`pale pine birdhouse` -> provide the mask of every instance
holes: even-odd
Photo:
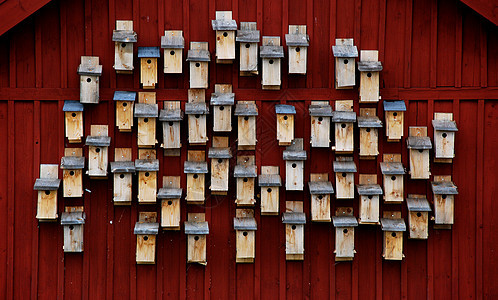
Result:
[[[85,166],[85,159],[82,155],[82,148],[65,148],[65,156],[61,158],[61,162],[60,167],[63,171],[63,197],[83,197],[83,170]]]
[[[205,176],[208,172],[208,166],[205,160],[205,151],[189,151],[189,160],[184,162],[184,173],[187,174],[187,191],[186,198],[187,204],[203,204],[205,200]]]
[[[401,154],[384,154],[384,162],[380,162],[380,168],[383,175],[384,197],[385,203],[390,203],[395,204],[403,202],[404,196],[404,175],[406,172],[404,167],[401,161]]]
[[[360,108],[360,115],[357,119],[359,129],[360,133],[360,159],[375,159],[379,153],[378,146],[379,135],[378,132],[379,128],[382,128],[382,122],[375,114],[376,108]]]
[[[138,58],[140,58],[140,82],[143,89],[155,89],[158,81],[158,59],[160,56],[160,52],[159,47],[138,47]]]
[[[354,216],[352,208],[338,208],[336,215],[332,217],[333,219],[333,224],[335,228],[335,261],[352,261],[356,252],[354,249],[354,229],[358,226],[358,222]]]
[[[452,224],[454,223],[454,217],[455,197],[458,193],[458,190],[455,184],[451,180],[451,176],[434,176],[434,180],[431,184],[434,197],[434,206],[435,228],[438,229],[450,229]]]
[[[327,101],[313,101],[309,107],[309,113],[311,117],[311,134],[310,141],[312,147],[330,147],[330,130],[331,118],[333,114],[332,108]]]
[[[280,90],[281,84],[281,60],[284,56],[283,48],[280,44],[280,37],[263,37],[263,44],[260,48],[260,56],[262,60],[262,89],[275,90]]]
[[[190,42],[190,49],[187,55],[187,61],[189,61],[190,77],[190,89],[207,89],[209,84],[208,79],[208,71],[210,59],[210,55],[207,42]]]
[[[181,122],[183,119],[183,112],[180,107],[180,101],[164,101],[164,109],[161,110],[159,116],[159,121],[162,122],[163,137],[163,141],[162,146],[164,150],[165,155],[170,156],[179,156],[181,147]]]
[[[232,91],[232,85],[226,84],[215,84],[215,92],[211,94],[210,104],[213,110],[213,132],[231,132],[232,128],[231,122],[232,116],[232,107],[235,102],[235,95]]]
[[[138,147],[143,148],[151,148],[155,147],[156,141],[156,120],[158,116],[158,104],[136,103],[134,110],[134,115],[138,120],[137,139]]]
[[[359,224],[371,224],[375,225],[379,224],[380,218],[380,197],[383,193],[381,186],[377,184],[377,174],[360,174],[359,179],[359,183],[356,188],[360,199],[359,202]]]
[[[337,110],[333,112],[332,121],[335,125],[334,124],[335,132],[335,152],[341,154],[352,154],[354,149],[354,124],[356,121],[356,113],[353,111],[339,111]]]
[[[382,63],[378,61],[378,51],[374,50],[362,50],[360,54],[360,60],[358,63],[358,69],[360,72],[360,84],[359,99],[360,103],[367,103],[378,102],[380,99],[380,72],[383,68]]]
[[[392,212],[384,212],[385,216],[389,215],[389,218],[381,218],[381,226],[383,233],[383,253],[382,255],[385,260],[401,260],[404,258],[403,249],[403,232],[406,231],[406,226],[404,221],[401,217],[401,212],[390,213]]]
[[[99,104],[99,85],[100,79],[99,79],[102,74],[102,65],[99,65],[99,57],[85,56],[81,56],[81,63],[79,66],[77,71],[80,76],[80,103],[87,104]]]
[[[116,125],[120,132],[132,132],[133,121],[134,103],[136,99],[136,92],[126,91],[115,91],[113,98],[116,104]]]
[[[276,104],[275,108],[277,123],[277,139],[280,146],[286,146],[290,145],[294,139],[294,121],[296,110],[294,106],[290,105],[280,104]]]
[[[115,51],[114,68],[117,74],[132,74],[134,69],[133,58],[133,44],[137,42],[137,34],[133,30],[133,21],[116,20],[116,28],[113,32],[112,39],[115,43]]]
[[[384,101],[383,105],[385,113],[386,133],[388,143],[389,142],[399,142],[404,134],[404,113],[406,109],[405,101],[399,100],[397,101]]]
[[[333,161],[333,169],[335,173],[336,189],[336,199],[354,199],[354,185],[355,187],[354,178],[354,173],[358,172],[352,157],[341,157],[340,159],[345,159],[342,161]]]
[[[187,234],[187,263],[198,263],[202,265],[207,265],[207,236],[209,233],[209,227],[208,222],[205,221],[205,215],[202,213],[197,214],[189,213],[188,216],[188,221],[184,223],[185,231],[186,236]]]
[[[165,74],[181,74],[183,69],[183,56],[184,42],[183,31],[165,31],[165,35],[161,37],[161,47],[164,52],[164,66],[163,70]]]
[[[252,206],[256,203],[255,196],[255,179],[257,176],[257,167],[255,164],[255,156],[237,156],[237,164],[234,169],[234,173],[233,175],[236,179],[236,202],[237,206]]]
[[[236,105],[234,115],[237,116],[237,127],[238,131],[237,140],[238,150],[255,150],[256,144],[257,143],[256,136],[256,118],[258,115],[258,109],[254,101],[238,101]]]
[[[86,216],[84,212],[80,211],[75,211],[73,212],[63,212],[61,216],[61,224],[63,227],[63,249],[65,253],[78,252],[84,252],[84,227]]]
[[[232,156],[231,150],[228,141],[228,137],[213,137],[213,147],[210,147],[208,151],[208,156],[211,160],[211,184],[210,189],[212,194],[217,194],[226,195],[228,191],[229,179],[229,161]]]
[[[429,179],[431,174],[430,171],[430,163],[429,152],[432,147],[432,143],[430,139],[427,135],[427,127],[409,127],[410,135],[407,139],[407,147],[409,152],[410,170],[409,172],[411,179]]]
[[[332,46],[333,54],[335,58],[335,89],[353,89],[356,83],[355,74],[356,69],[355,64],[355,60],[358,56],[358,51],[356,46],[354,46],[354,39],[336,39],[336,45]]]
[[[428,239],[429,232],[428,228],[429,216],[429,212],[431,212],[431,208],[429,203],[427,200],[425,195],[421,195],[409,194],[406,200],[408,212],[408,217],[409,239]]]
[[[256,237],[257,223],[254,217],[254,211],[250,209],[237,209],[236,217],[233,219],[234,224],[234,228],[236,236],[236,263],[253,263],[255,258],[255,249]]]
[[[83,121],[83,117],[84,105],[77,101],[68,100],[64,101],[63,111],[65,116],[64,121],[65,119],[65,134],[67,138],[69,143],[81,143],[81,139],[83,136],[84,130]]]
[[[157,198],[161,200],[161,227],[165,230],[180,230],[180,220],[181,216],[180,211],[181,206],[180,203],[183,191],[180,185],[180,176],[163,176],[163,186],[158,192]]]
[[[139,216],[139,221],[135,225],[134,230],[134,234],[137,235],[136,252],[136,264],[155,264],[156,241],[156,237],[159,232],[159,225],[156,220],[157,220],[157,213],[153,212],[141,212]]]
[[[310,176],[310,180],[308,183],[309,187],[309,191],[311,195],[311,221],[318,222],[331,222],[331,206],[330,202],[331,194],[335,193],[331,182],[328,181],[328,173],[316,174],[311,173]]]
[[[235,58],[235,33],[237,29],[237,24],[235,20],[232,20],[232,11],[216,11],[216,19],[212,21],[212,27],[216,32],[216,62],[223,64],[228,64],[232,63]]]
[[[304,226],[306,222],[306,216],[304,212],[299,212],[296,211],[292,212],[287,212],[283,213],[282,218],[282,223],[285,224],[286,232],[286,260],[304,260]]]
[[[278,166],[261,166],[261,173],[259,176],[258,181],[261,191],[261,215],[278,215],[279,211],[279,191],[282,184]]]
[[[205,145],[208,140],[207,131],[207,116],[209,113],[209,109],[205,101],[205,89],[190,89],[188,93],[189,101],[188,103],[185,103],[185,113],[188,117],[188,138],[189,144]]]
[[[108,136],[108,125],[91,125],[91,135],[87,136],[85,144],[88,148],[88,169],[87,174],[92,178],[107,178],[108,160],[108,149],[111,143],[111,137]]]
[[[58,165],[46,164],[40,164],[40,178],[36,179],[33,190],[36,190],[38,195],[37,200],[37,213],[36,218],[40,221],[56,221],[58,216],[57,211],[57,191],[60,185],[61,180],[58,177]]]
[[[132,161],[132,148],[115,148],[115,161],[110,163],[111,171],[113,174],[113,199],[114,205],[131,205],[132,199],[132,177],[136,170],[134,161]]]
[[[289,25],[289,33],[285,35],[286,43],[288,49],[289,63],[289,74],[298,74],[305,75],[307,71],[307,55],[309,44],[309,37],[306,33],[306,25]]]
[[[283,152],[283,160],[285,160],[286,170],[286,190],[303,191],[304,187],[304,162],[307,158],[307,154],[305,150],[303,150],[303,138],[298,138],[293,140],[291,145],[286,148]]]
[[[155,204],[157,195],[157,173],[159,170],[159,159],[149,158],[147,159],[139,159],[135,160],[135,169],[138,174],[138,204]]]
[[[453,113],[435,113],[435,119],[431,121],[434,129],[434,144],[435,150],[434,157],[434,161],[440,163],[451,163],[453,158],[455,157],[455,135],[458,130],[457,125],[455,121],[453,121]]]
[[[256,22],[240,22],[240,30],[237,31],[236,41],[239,42],[239,53],[240,67],[239,65],[240,76],[251,76],[258,75],[258,44],[260,40],[260,33],[258,29],[257,31],[257,26]]]

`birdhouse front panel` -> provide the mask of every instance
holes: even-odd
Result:
[[[354,147],[354,127],[353,123],[356,122],[356,113],[352,110],[353,106],[353,101],[349,100],[343,101],[336,101],[336,111],[333,113],[332,120],[335,124],[335,153],[353,153]]]
[[[378,60],[378,51],[370,50],[362,50],[360,53],[360,61],[358,64],[358,68],[360,72],[360,93],[359,97],[360,103],[378,102],[380,98],[380,75],[379,73],[382,69],[382,64]]]
[[[228,84],[215,84],[215,92],[211,94],[211,99],[210,104],[213,108],[213,131],[218,132],[231,132],[232,128],[231,122],[232,114],[232,106],[234,105],[234,101],[235,95],[232,91],[232,85]]]
[[[311,220],[317,222],[331,222],[330,196],[334,191],[332,183],[328,181],[328,173],[311,173],[310,176],[310,180],[308,183],[311,196]]]
[[[354,228],[347,228],[337,227],[336,230],[336,236],[335,243],[336,247],[335,252],[336,258],[349,258],[350,261],[354,255]]]
[[[164,56],[163,72],[166,74],[178,74],[182,73],[183,59],[182,60],[183,54],[184,42],[183,31],[178,31],[172,30],[170,31],[165,31],[165,35],[161,37],[161,48],[163,48]]]
[[[451,163],[455,155],[455,135],[458,130],[456,123],[453,119],[453,113],[435,113],[434,120],[432,120],[432,124],[434,128],[434,142],[435,152],[434,154],[435,162],[446,163]]]
[[[277,104],[275,108],[277,119],[277,139],[280,145],[287,146],[291,144],[294,139],[294,117],[296,113],[295,107],[291,105]]]
[[[150,117],[146,117],[144,118],[138,118],[137,136],[138,146],[141,147],[154,147],[156,143],[156,118]]]
[[[257,176],[257,168],[255,164],[255,156],[237,156],[237,164],[234,169],[234,176],[236,179],[236,202],[238,206],[252,206],[256,203],[255,196],[255,179]]]
[[[66,211],[62,213],[61,218],[61,224],[63,227],[63,238],[64,242],[63,247],[64,252],[83,252],[84,248],[84,225],[86,216],[84,212],[80,211],[78,207],[66,207]]]
[[[136,264],[155,264],[156,240],[156,236],[159,232],[159,225],[157,222],[157,212],[139,212],[139,221],[135,225],[133,233],[137,235],[136,244]]]
[[[188,116],[188,139],[190,144],[199,144],[204,145],[208,139],[207,135],[206,116],[209,112],[209,110],[205,101],[205,89],[189,89],[188,96],[189,98],[189,102],[185,104],[185,112]]]
[[[136,100],[136,92],[122,91],[115,91],[113,99],[116,103],[116,125],[120,132],[131,132],[133,124],[134,101]]]
[[[404,258],[403,251],[403,232],[406,231],[406,226],[403,219],[401,219],[401,212],[390,212],[384,211],[385,218],[381,218],[381,224],[383,232],[383,256],[385,260],[401,260]]]
[[[430,179],[430,167],[429,150],[432,149],[432,144],[430,139],[427,135],[427,127],[409,127],[409,133],[410,135],[407,140],[407,146],[409,150],[410,174],[412,179]]]
[[[229,141],[228,137],[213,137],[212,147],[208,150],[208,156],[211,160],[211,184],[210,188],[212,193],[217,193],[224,194],[228,191],[229,175],[229,159],[232,157],[231,150],[229,147]]]
[[[180,155],[179,150],[181,147],[181,122],[183,119],[183,113],[181,110],[179,101],[167,101],[163,103],[164,107],[160,112],[159,121],[162,122],[163,136],[163,142],[162,146],[165,150],[165,155],[170,153],[172,157],[174,153],[176,157]]]
[[[116,20],[116,30],[113,31],[112,39],[115,43],[115,51],[114,68],[118,74],[132,74],[134,68],[133,59],[133,43],[137,42],[137,34],[133,30],[133,21]]]
[[[135,106],[134,116],[138,118],[137,135],[137,141],[139,148],[151,148],[155,147],[156,142],[156,119],[159,115],[158,110],[158,106],[156,103],[156,96],[155,92],[139,92],[139,102]]]
[[[77,101],[65,100],[63,108],[65,119],[65,134],[67,138],[69,143],[80,143],[83,135],[83,111],[84,109],[83,104]]]
[[[260,33],[257,29],[257,25],[256,22],[240,22],[240,30],[237,31],[236,41],[239,42],[239,57],[240,65],[239,69],[240,73],[240,76],[251,76],[258,75],[258,44],[260,40]]]
[[[181,207],[180,202],[183,192],[182,188],[180,186],[180,176],[163,176],[163,187],[158,191],[157,198],[161,200],[161,227],[165,230],[180,230],[180,222],[181,216],[180,211]]]
[[[239,150],[254,150],[257,142],[256,137],[256,118],[258,114],[258,109],[254,101],[238,101],[235,110],[234,115],[236,115],[238,119],[237,127],[238,137],[237,141]]]
[[[135,173],[135,164],[132,160],[132,148],[115,148],[114,161],[110,163],[111,168],[111,172],[114,174],[113,179],[113,199],[114,205],[130,205],[132,200],[132,181],[133,173]]]
[[[306,25],[289,25],[289,33],[285,35],[286,43],[288,48],[289,74],[306,74],[307,68],[307,52],[309,44],[309,37],[306,33]]]
[[[358,51],[356,46],[354,46],[354,39],[336,39],[336,45],[332,47],[334,58],[335,56],[335,89],[353,89],[356,83],[355,76],[356,66],[355,59],[358,55]]]
[[[187,61],[189,61],[190,77],[190,89],[208,89],[208,70],[210,58],[210,55],[207,42],[190,42],[190,49],[188,52]]]
[[[359,224],[378,224],[380,219],[380,199],[379,195],[361,195],[359,205],[360,212],[359,213]]]
[[[454,195],[434,195],[435,220],[435,224],[454,224]]]
[[[205,151],[188,151],[188,161],[184,161],[184,171],[187,175],[187,194],[186,196],[187,204],[200,204],[204,203],[205,199],[205,174],[208,173],[208,168],[207,164],[205,160]]]
[[[279,191],[281,184],[281,179],[279,173],[279,166],[261,166],[261,173],[258,179],[258,183],[260,187],[261,203],[261,215],[277,215],[279,211]]]
[[[99,57],[85,56],[81,56],[81,63],[78,68],[78,73],[80,76],[80,102],[88,104],[99,104],[99,84],[100,80],[99,78],[102,74],[102,65],[99,65]]]
[[[217,63],[231,63],[235,58],[235,33],[237,29],[237,24],[235,20],[232,20],[232,11],[216,11],[216,19],[212,21],[212,27],[216,32],[216,53]]]
[[[140,81],[143,89],[155,89],[158,79],[157,71],[158,67],[158,59],[160,56],[160,52],[159,47],[138,47],[138,56],[140,59]]]
[[[255,230],[248,231],[250,230],[236,230],[236,262],[248,262],[245,260],[249,260],[253,261],[255,256]]]
[[[415,195],[411,194],[407,197],[406,201],[409,214],[408,216],[409,232],[409,238],[414,239],[427,239],[429,234],[428,226],[429,222],[429,213],[431,210],[430,204],[427,200],[425,195]]]
[[[311,120],[311,134],[310,138],[312,147],[330,147],[330,128],[332,112],[332,109],[328,102],[329,101],[313,101],[309,107],[309,112]]]
[[[202,213],[188,213],[188,220],[185,224],[185,234],[187,234],[187,263],[198,263],[202,265],[206,265],[207,261],[207,234],[209,234],[209,229],[208,224],[205,220],[205,215]]]
[[[37,213],[36,218],[40,221],[54,221],[58,218],[57,211],[57,191],[60,185],[60,179],[58,179],[58,165],[44,164],[40,164],[40,178],[36,179],[34,186],[34,190],[36,190],[38,194],[37,205]]]
[[[155,150],[149,151],[145,151],[141,150],[139,153],[139,159],[135,160],[135,169],[138,173],[138,200],[139,204],[155,204],[157,196],[157,173],[159,170],[159,160],[155,159],[156,155]]]
[[[376,115],[376,108],[360,108],[360,116],[357,118],[358,126],[360,130],[360,158],[365,159],[375,159],[379,153],[378,146],[378,129],[382,127],[382,123]]]
[[[82,155],[82,148],[65,148],[65,156],[61,158],[61,169],[63,169],[63,197],[83,197],[83,170],[85,163],[85,159]]]
[[[336,199],[354,199],[354,174],[357,170],[354,162],[351,157],[337,157],[338,161],[333,162],[333,168],[335,173],[336,183]]]
[[[280,37],[263,37],[262,41],[263,45],[260,48],[260,56],[262,59],[262,89],[278,90],[280,89],[281,81],[281,59],[284,57],[283,48],[280,44]]]
[[[192,204],[199,202],[203,203],[205,199],[204,197],[205,189],[205,175],[203,174],[187,174],[187,203],[194,203]]]
[[[393,174],[383,175],[384,189],[384,201],[387,203],[399,203],[403,202],[404,196],[404,190],[403,175],[398,174],[396,175]]]
[[[406,106],[403,100],[397,101],[384,101],[383,103],[385,114],[386,130],[387,142],[399,142],[404,134],[404,113],[406,110]]]

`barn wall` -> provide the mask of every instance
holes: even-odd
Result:
[[[498,29],[456,1],[336,0],[327,1],[315,0],[216,0],[124,1],[61,0],[52,2],[0,38],[0,141],[0,196],[0,299],[109,299],[113,298],[270,299],[301,298],[330,299],[421,299],[498,298],[497,274],[497,207],[491,199],[497,194],[498,102]],[[282,148],[277,145],[274,104],[287,102],[296,106],[296,137],[305,137],[308,159],[305,163],[305,174],[327,171],[332,179],[334,154],[329,150],[309,148],[310,123],[307,108],[311,100],[358,99],[357,91],[338,91],[334,89],[334,63],[331,49],[336,37],[353,37],[359,49],[378,49],[385,70],[381,73],[382,99],[405,99],[408,109],[405,126],[428,126],[431,138],[433,112],[453,112],[458,128],[454,165],[431,165],[434,175],[451,174],[460,191],[456,199],[456,221],[452,230],[430,230],[428,241],[405,240],[405,259],[401,262],[382,261],[382,234],[380,227],[360,226],[356,233],[356,256],[353,262],[335,263],[334,258],[334,229],[331,224],[307,223],[305,227],[305,262],[285,262],[285,231],[279,217],[257,217],[256,263],[235,265],[235,233],[232,228],[235,186],[231,179],[229,196],[208,196],[205,207],[182,205],[182,221],[186,219],[186,212],[205,212],[211,233],[208,238],[208,263],[206,267],[186,264],[186,240],[183,232],[161,232],[158,237],[156,265],[140,266],[135,265],[135,237],[132,230],[140,211],[159,210],[159,205],[122,207],[112,205],[112,180],[84,180],[85,195],[83,200],[59,200],[59,212],[67,205],[84,205],[87,216],[85,228],[85,253],[65,255],[62,251],[62,227],[55,223],[38,223],[36,219],[36,195],[32,190],[34,180],[39,176],[39,163],[59,163],[65,146],[62,108],[64,99],[78,100],[79,80],[76,70],[82,55],[98,55],[104,70],[101,79],[101,104],[84,108],[85,134],[90,133],[90,124],[108,124],[112,143],[109,154],[117,147],[133,147],[134,158],[137,154],[136,135],[119,133],[115,128],[112,94],[117,89],[139,90],[139,73],[117,76],[113,69],[113,44],[111,37],[116,19],[132,19],[139,38],[138,46],[158,46],[164,29],[183,29],[186,41],[209,41],[210,51],[214,52],[214,35],[210,25],[216,10],[232,10],[236,21],[257,21],[262,34],[284,37],[289,24],[307,24],[310,37],[308,72],[307,76],[287,76],[287,60],[283,61],[282,91],[261,91],[260,78],[238,77],[238,65],[210,65],[210,92],[216,83],[232,83],[238,100],[256,100],[259,109],[256,160],[258,165],[279,165],[283,174]],[[159,71],[158,100],[160,109],[164,100],[187,100],[188,70],[185,63],[183,75],[165,76]],[[180,159],[158,156],[161,164],[159,175],[181,175],[183,188],[187,183],[182,169],[187,149],[205,149],[188,145],[185,135]],[[406,143],[387,143],[382,129],[379,136],[381,153],[402,153],[404,166],[408,164]],[[432,199],[429,181],[405,180],[406,193],[425,193]],[[305,211],[310,212],[308,192],[282,192],[280,208],[284,209],[286,200],[304,200]],[[359,161],[359,173],[380,173],[377,161]],[[359,202],[355,201],[333,200],[333,207],[353,205],[357,213]],[[384,210],[395,209],[407,213],[405,205],[383,205]],[[383,115],[380,104],[361,107],[377,107],[378,114]],[[235,129],[229,140],[234,143],[236,135]],[[212,128],[212,118],[208,118],[208,128]]]

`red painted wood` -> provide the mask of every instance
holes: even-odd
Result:
[[[2,21],[0,25],[0,35],[2,35],[15,26],[31,15],[45,5],[51,1],[49,0],[5,0],[0,2],[2,5],[0,8],[0,18]]]

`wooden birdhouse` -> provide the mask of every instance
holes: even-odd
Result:
[[[311,221],[320,222],[330,222],[331,220],[330,199],[330,195],[334,193],[334,190],[331,182],[328,181],[328,173],[311,173],[310,176],[310,180],[308,183],[309,187],[309,191],[311,195]]]
[[[84,105],[77,101],[67,100],[64,103],[63,109],[65,117],[65,134],[67,138],[69,143],[81,143],[81,139],[83,136],[84,129],[83,122],[83,117]]]
[[[99,104],[99,79],[102,74],[102,65],[99,65],[99,57],[85,56],[81,56],[81,63],[78,68],[78,73],[80,76],[80,103],[87,104]]]
[[[354,227],[358,227],[358,222],[353,214],[353,209],[350,207],[347,208],[343,207],[337,209],[336,214],[333,218],[333,224],[335,228],[335,261],[352,261],[356,252],[354,249]]]
[[[233,175],[236,179],[236,202],[237,206],[252,206],[256,203],[255,196],[255,179],[257,176],[257,167],[255,164],[255,156],[237,156],[237,164],[234,169],[234,173]]]
[[[205,200],[205,174],[208,173],[208,168],[207,163],[205,160],[205,151],[188,151],[188,161],[184,161],[184,173],[187,174],[187,191],[186,198],[187,204],[203,204]]]
[[[381,226],[383,233],[383,253],[382,255],[385,260],[401,260],[404,258],[403,249],[403,232],[406,231],[406,226],[404,221],[401,217],[401,212],[388,212],[384,211],[384,218],[381,219]]]
[[[114,205],[131,205],[132,199],[132,178],[135,171],[135,164],[132,160],[132,148],[115,148],[115,155],[114,160],[116,161],[110,163],[111,171],[114,175],[113,176],[113,199]]]
[[[107,178],[108,160],[108,148],[111,142],[111,137],[108,136],[108,125],[91,125],[91,135],[87,136],[85,145],[87,145],[89,149],[88,160],[88,169],[87,174],[92,178]]]
[[[356,121],[356,114],[353,110],[353,100],[346,100],[344,101],[336,101],[336,111],[333,112],[332,121],[335,125],[335,152],[339,154],[352,154],[354,149],[354,124]]]
[[[209,113],[209,109],[205,101],[205,90],[201,89],[190,89],[188,93],[189,101],[188,103],[185,103],[185,113],[188,117],[188,139],[190,144],[201,145],[205,145],[208,140],[206,120]]]
[[[216,11],[216,19],[212,21],[212,27],[216,32],[216,62],[223,64],[231,64],[235,58],[235,33],[237,29],[237,24],[235,20],[232,20],[232,11]]]
[[[286,146],[290,145],[294,139],[294,119],[296,112],[295,106],[282,104],[276,104],[275,107],[277,123],[277,139],[280,146]]]
[[[140,81],[143,89],[155,89],[156,85],[158,81],[158,59],[160,56],[160,51],[159,47],[138,47],[138,58],[140,58]]]
[[[397,101],[384,101],[383,103],[385,114],[386,130],[387,142],[399,142],[404,134],[403,135],[404,127],[404,113],[406,109],[405,101],[399,100]]]
[[[228,191],[229,177],[229,160],[232,156],[231,150],[229,146],[229,141],[228,137],[213,137],[212,146],[208,151],[208,156],[211,160],[211,184],[210,189],[212,194],[226,195]]]
[[[404,179],[405,169],[401,161],[401,154],[384,154],[383,159],[384,161],[380,163],[380,168],[383,175],[384,197],[384,202],[393,204],[402,203],[404,198]]]
[[[307,70],[307,51],[309,44],[309,37],[306,33],[307,25],[289,25],[289,33],[285,35],[286,43],[288,48],[289,64],[289,74],[306,74]]]
[[[293,140],[291,145],[286,148],[283,152],[283,158],[286,162],[286,190],[292,190],[303,191],[304,185],[304,162],[307,158],[307,154],[305,150],[303,150],[303,138],[297,138]]]
[[[432,149],[432,144],[430,139],[427,135],[427,127],[409,127],[409,135],[410,135],[407,139],[407,147],[409,151],[410,171],[411,179],[429,179],[431,174],[430,171],[430,167],[429,150]]]
[[[134,69],[133,58],[133,44],[137,42],[137,34],[133,30],[133,21],[116,20],[116,30],[113,30],[112,41],[116,42],[115,43],[115,51],[114,68],[117,74],[132,74]]]
[[[231,113],[234,102],[235,95],[232,91],[232,85],[228,84],[215,84],[215,92],[211,94],[211,99],[210,104],[213,109],[213,132],[231,132],[232,128],[231,121],[232,115]]]
[[[136,256],[136,264],[155,264],[156,241],[156,237],[159,232],[159,225],[157,222],[157,212],[139,212],[139,221],[135,225],[134,230],[134,234],[137,235]]]
[[[359,203],[359,220],[358,220],[360,224],[371,224],[375,225],[379,224],[380,216],[380,197],[383,192],[381,187],[377,183],[377,174],[359,174],[359,183],[357,186],[357,191],[360,198]]]
[[[358,55],[358,51],[356,46],[354,46],[354,39],[336,39],[336,45],[332,46],[333,54],[335,58],[335,89],[353,89],[356,83],[355,76],[355,60]]]
[[[160,112],[159,117],[159,121],[162,122],[163,136],[163,144],[161,145],[164,149],[164,156],[180,156],[181,142],[181,122],[183,119],[183,112],[180,106],[180,101],[163,101],[164,108]]]
[[[354,199],[354,173],[358,172],[352,157],[336,157],[337,161],[333,161],[333,168],[335,173],[336,183],[336,199]]]
[[[374,50],[362,50],[360,54],[360,60],[358,63],[358,69],[360,72],[360,82],[359,103],[367,103],[378,102],[380,99],[380,72],[383,68],[382,63],[378,61],[378,51]]]
[[[282,223],[285,224],[286,240],[286,260],[304,260],[304,226],[306,222],[306,216],[303,210],[303,203],[296,201],[286,201],[286,212],[283,213],[282,218]]]
[[[453,158],[455,157],[455,134],[458,129],[455,121],[453,121],[453,113],[435,113],[435,119],[431,121],[434,128],[434,144],[435,150],[434,157],[434,161],[440,163],[451,163]]]
[[[309,113],[311,117],[311,133],[310,142],[312,147],[330,147],[330,129],[331,119],[333,112],[331,107],[328,101],[312,101],[309,107]]]
[[[273,90],[280,90],[281,82],[281,60],[284,56],[283,48],[280,44],[280,37],[263,37],[262,42],[263,45],[260,48],[260,56],[262,59],[262,89]]]
[[[61,224],[63,227],[63,237],[64,241],[63,248],[64,252],[84,252],[84,227],[86,216],[84,212],[82,211],[67,212],[67,211],[62,213],[61,218]]]
[[[256,136],[256,118],[258,115],[258,109],[254,101],[238,101],[236,105],[234,115],[236,115],[238,119],[237,125],[238,129],[237,144],[238,142],[238,150],[255,150],[256,144],[257,143]]]
[[[378,131],[382,126],[382,122],[376,115],[376,108],[360,108],[360,115],[357,119],[359,129],[360,133],[360,159],[375,159],[379,153],[378,146],[378,142],[379,138]]]
[[[257,228],[257,223],[254,217],[254,210],[250,209],[236,209],[236,216],[234,219],[234,228],[236,236],[236,263],[253,263],[255,258],[255,236]]]
[[[184,42],[183,31],[165,31],[165,35],[161,37],[161,47],[164,51],[164,74],[181,74],[183,69],[182,60],[183,62],[183,56]]]
[[[239,44],[240,49],[239,54],[240,65],[239,69],[240,73],[240,76],[251,76],[258,75],[258,44],[260,40],[260,33],[257,29],[257,25],[256,22],[240,22],[240,30],[237,31],[237,35],[236,40]]]
[[[159,161],[156,157],[156,150],[139,150],[139,159],[135,159],[135,169],[138,174],[138,204],[155,204],[157,196],[157,173],[159,170]]]
[[[260,196],[261,194],[261,215],[278,215],[279,211],[279,189],[282,184],[278,166],[261,166],[261,173],[258,179],[258,183],[261,189]]]
[[[187,61],[189,61],[190,77],[190,89],[207,89],[209,84],[208,79],[208,70],[210,58],[210,54],[208,48],[208,42],[190,42],[190,49],[187,55]]]
[[[136,99],[136,92],[126,91],[115,91],[113,98],[116,104],[116,125],[120,132],[132,132],[133,121],[134,103]]]
[[[428,215],[431,210],[430,204],[427,200],[425,195],[419,195],[409,194],[406,200],[408,211],[408,216],[409,238],[412,239],[428,239],[428,233],[429,235],[428,227],[429,215]]]
[[[34,190],[36,190],[38,194],[37,201],[37,213],[36,218],[40,221],[56,221],[58,216],[57,211],[57,191],[60,185],[60,179],[58,179],[58,165],[46,164],[40,164],[40,178],[36,179],[34,186]]]
[[[180,176],[163,176],[163,186],[158,192],[157,198],[161,200],[161,227],[165,230],[180,230],[180,221],[181,217],[180,210],[180,199],[181,199],[183,190],[180,186]]]
[[[431,183],[434,196],[434,209],[435,227],[433,228],[440,229],[451,229],[451,226],[454,222],[454,211],[455,203],[454,198],[458,193],[457,187],[455,185],[451,180],[451,176],[434,176],[434,181]]]
[[[61,162],[60,167],[63,171],[63,197],[83,197],[83,182],[82,177],[85,164],[85,158],[83,157],[82,148],[65,148],[65,156],[61,158]]]
[[[188,213],[188,221],[184,223],[185,229],[185,233],[187,236],[187,263],[198,263],[202,265],[207,265],[207,236],[209,233],[209,227],[208,222],[205,221],[205,213]]]
[[[138,118],[137,131],[137,143],[139,148],[154,148],[156,143],[156,119],[158,116],[158,106],[156,103],[156,92],[139,92],[139,103],[136,104],[134,110],[134,117]]]

